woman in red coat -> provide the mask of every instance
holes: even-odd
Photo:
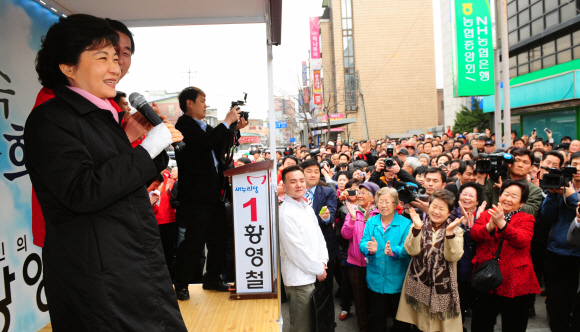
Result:
[[[475,268],[494,257],[497,250],[500,239],[504,240],[499,260],[499,264],[503,278],[502,284],[490,293],[476,292],[477,299],[473,309],[472,332],[493,331],[497,315],[501,312],[502,320],[502,331],[519,332],[526,331],[528,319],[529,294],[540,294],[540,287],[534,273],[530,251],[532,237],[535,220],[534,216],[521,211],[521,207],[525,204],[529,194],[528,184],[514,180],[503,181],[500,191],[499,204],[481,214],[471,231],[471,239],[478,243],[477,252],[473,260]]]

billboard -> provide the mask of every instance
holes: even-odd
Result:
[[[320,49],[320,44],[319,39],[320,41],[319,26],[319,18],[317,17],[311,17],[309,18],[310,26],[310,37],[311,51],[310,58],[313,59],[319,59],[321,58]]]
[[[489,0],[454,0],[453,26],[454,36],[454,56],[456,60],[454,68],[455,97],[489,95],[494,94],[494,73],[492,20]]]

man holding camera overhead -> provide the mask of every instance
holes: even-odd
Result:
[[[548,238],[544,274],[547,296],[546,305],[551,331],[578,331],[580,327],[580,293],[578,293],[580,266],[580,247],[572,247],[567,241],[567,235],[572,223],[576,223],[575,219],[577,215],[578,201],[578,192],[580,188],[580,172],[573,175],[572,181],[568,183],[562,177],[559,184],[566,184],[560,187],[554,181],[550,181],[551,186],[547,186],[546,174],[543,174],[542,187],[549,187],[547,196],[542,205],[541,210],[542,217],[551,224],[551,231]],[[552,165],[545,165],[551,168],[561,169],[564,164],[563,157],[557,153],[544,156],[546,161],[553,160]],[[571,166],[580,171],[580,151],[570,157]],[[573,318],[570,317],[570,312],[573,312]]]
[[[226,151],[225,147],[231,146],[236,130],[246,127],[247,121],[240,114],[240,107],[234,106],[228,113],[224,121],[214,128],[202,121],[206,115],[206,95],[201,89],[194,87],[187,87],[179,95],[179,104],[184,113],[178,120],[175,126],[182,132],[187,148],[175,154],[180,173],[178,198],[180,205],[175,217],[183,219],[186,226],[185,239],[181,242],[177,251],[176,264],[175,289],[178,300],[189,300],[188,285],[200,267],[199,263],[205,244],[208,250],[207,261],[207,271],[203,279],[203,289],[228,292],[229,286],[222,281],[220,274],[226,255],[226,224],[225,205],[221,198],[224,185],[224,177],[223,172],[226,166],[222,157]],[[238,123],[235,128],[230,128],[234,123]]]
[[[533,152],[526,149],[514,149],[511,153],[515,162],[508,164],[508,170],[506,175],[495,180],[489,177],[487,179],[484,187],[483,198],[487,203],[487,207],[491,208],[493,205],[497,205],[499,201],[499,190],[504,180],[511,179],[521,181],[527,184],[529,188],[529,197],[522,208],[523,212],[533,215],[537,217],[539,211],[543,200],[542,190],[539,187],[528,181],[527,177],[530,173],[534,157]]]

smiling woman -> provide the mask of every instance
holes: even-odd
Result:
[[[109,98],[116,96],[115,86],[121,74],[114,46],[120,37],[105,20],[87,15],[72,15],[61,19],[48,30],[36,59],[36,68],[41,85],[54,91],[54,97],[35,108],[28,117],[24,133],[26,165],[45,219],[46,234],[43,251],[44,286],[53,330],[72,331],[102,330],[111,331],[186,331],[177,303],[162,250],[157,222],[152,210],[145,184],[153,179],[168,163],[167,153],[161,152],[173,139],[168,125],[161,124],[150,131],[141,145],[134,148],[119,123],[116,110]]]

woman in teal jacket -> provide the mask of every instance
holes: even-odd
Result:
[[[364,254],[368,261],[366,279],[369,290],[370,316],[370,325],[371,331],[386,331],[387,314],[392,315],[394,322],[392,331],[409,330],[410,326],[406,323],[395,320],[403,284],[410,261],[410,257],[404,249],[404,242],[412,224],[411,220],[396,213],[396,208],[399,203],[398,194],[396,189],[385,187],[376,192],[375,201],[380,213],[368,220],[359,246],[360,251]]]

